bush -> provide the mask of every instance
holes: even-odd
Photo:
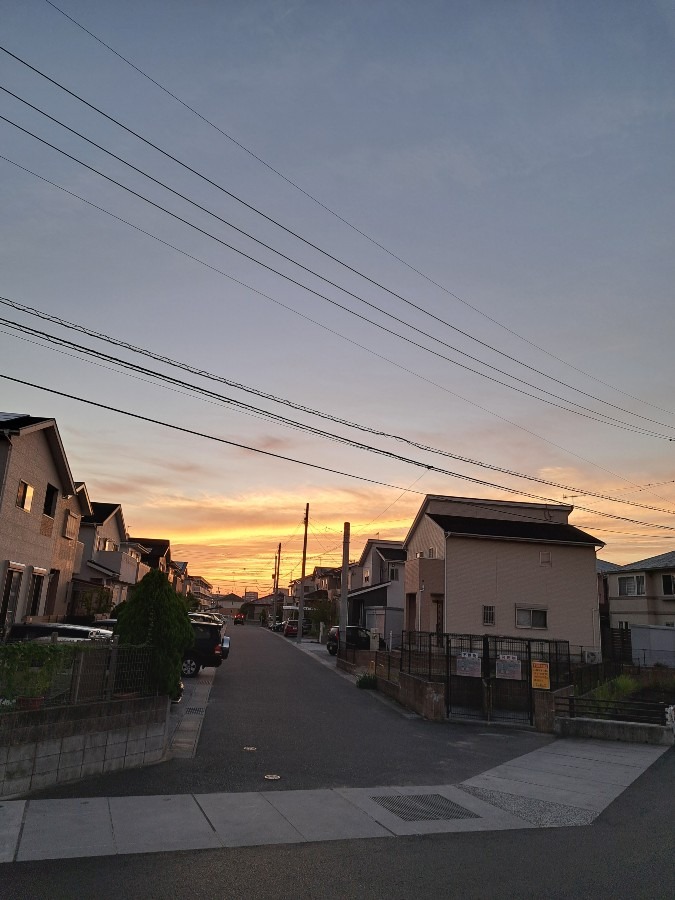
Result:
[[[134,588],[126,604],[120,609],[115,631],[122,645],[144,645],[152,647],[151,674],[153,687],[161,694],[167,694],[173,699],[180,697],[181,667],[184,653],[194,643],[194,632],[182,599],[170,585],[165,575],[157,570],[150,570]]]
[[[627,675],[621,675],[616,678],[602,684],[593,691],[591,695],[594,699],[603,700],[620,700],[630,696],[638,691],[640,686],[638,682],[633,678]]]
[[[371,673],[363,673],[356,677],[356,686],[360,689],[377,689],[377,678],[375,674]]]

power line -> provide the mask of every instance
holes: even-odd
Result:
[[[0,317],[0,323],[10,328],[32,334],[50,342],[131,370],[172,385],[187,389],[217,401],[232,405],[268,418],[276,422],[364,451],[380,455],[399,462],[424,468],[426,471],[463,479],[467,476],[386,450],[285,417],[171,376],[49,334],[43,331]],[[576,491],[575,487],[529,475],[421,444],[403,437],[378,431],[377,434],[402,442],[423,450],[492,471],[555,488]],[[583,492],[586,496],[675,516],[675,511],[633,501],[616,498],[609,495],[587,490]],[[524,492],[473,479],[477,483],[519,493]],[[351,428],[372,433],[371,428],[345,422]],[[141,350],[142,355],[153,355]]]
[[[568,454],[634,486],[639,487],[623,476],[529,429],[440,384],[352,339],[236,278],[220,269],[109,211],[6,157],[0,156],[3,160],[116,220],[164,245],[214,272],[293,313],[328,332],[415,377],[485,412],[510,425],[547,443]],[[29,307],[4,298],[1,302],[23,312],[43,318],[69,328],[75,329],[107,341],[113,342],[112,338],[86,329]],[[153,358],[221,382],[244,389],[242,385],[155,354],[151,354]],[[122,341],[114,341],[118,345],[139,352],[143,351]],[[288,402],[262,392],[256,392],[261,396],[265,396],[278,402]],[[294,403],[295,408],[318,414],[318,412]],[[665,499],[653,493],[660,499]]]
[[[635,396],[614,386],[570,363],[512,329],[436,281],[392,251],[332,209],[217,125],[185,101],[171,91],[92,32],[50,0],[45,0],[50,6],[142,76],[232,143],[328,213],[407,268],[492,323],[553,359],[563,364],[598,383],[630,398],[660,411],[672,414],[672,412]]]
[[[400,491],[404,489],[399,486],[317,464],[243,444],[145,416],[40,385],[2,373],[0,378],[38,390],[138,420],[168,428],[186,434],[199,437],[280,460],[385,487],[393,488]],[[558,502],[551,498],[543,497],[457,473],[446,473],[463,480],[489,487],[559,506]],[[646,522],[579,506],[580,510],[604,517],[660,530],[675,531],[675,526],[670,526]],[[412,493],[423,495],[423,492],[407,489]]]
[[[0,115],[0,121],[4,121],[43,144],[148,204],[257,265],[351,315],[442,360],[523,395],[578,416],[636,434],[671,441],[675,439],[651,430],[628,423],[555,394],[481,361],[477,361],[502,374],[549,396],[578,407],[574,409],[531,393],[455,360],[364,316],[241,250],[138,192],[37,135],[7,117]],[[416,332],[454,351],[468,356],[450,345],[361,298],[361,302]],[[662,423],[656,423],[666,428],[675,428]],[[631,415],[642,416],[626,411]]]
[[[649,418],[625,409],[595,396],[580,389],[567,384],[561,380],[525,363],[510,355],[464,331],[432,313],[423,307],[395,292],[346,263],[291,229],[285,226],[280,222],[242,199],[242,198],[228,190],[219,184],[157,145],[134,130],[125,125],[117,119],[106,113],[98,107],[90,103],[80,96],[13,53],[1,46],[1,50],[18,62],[48,81],[74,98],[141,141],[210,185],[228,196],[248,209],[303,243],[355,274],[382,290],[406,304],[428,316],[437,322],[453,330],[467,338],[515,363],[520,365],[569,389],[616,409],[647,421],[655,422]],[[568,400],[536,386],[489,364],[458,349],[423,331],[375,305],[318,274],[314,271],[306,268],[283,254],[278,254],[316,276],[341,290],[370,307],[377,310],[382,314],[389,317],[422,335],[441,344],[446,347],[496,371],[505,376],[520,382],[532,388],[543,392],[562,400],[566,402],[574,403],[574,401]],[[24,103],[43,115],[82,138],[88,141],[125,164],[130,166],[138,172],[155,181],[155,179],[128,163],[124,160],[80,134],[31,104],[4,88],[1,88],[14,96],[19,101]],[[235,228],[231,223],[227,222],[205,208],[195,204],[202,210]],[[288,279],[293,283],[309,291],[308,288],[292,279]],[[287,279],[288,277],[280,273],[273,269],[270,270]],[[265,247],[273,252],[278,253],[278,252],[264,243]],[[481,373],[467,367],[472,372],[488,377]],[[669,428],[674,426],[663,425],[663,423],[657,422],[656,424]],[[260,243],[257,239],[246,233],[249,238]],[[160,182],[156,182],[169,190],[173,190]],[[124,189],[130,190],[117,182],[113,182]],[[60,150],[52,145],[47,144],[59,152],[65,152]],[[30,134],[38,140],[43,140],[35,136],[26,130],[26,133]],[[69,157],[83,165],[85,164],[73,157]],[[325,299],[329,299],[320,295],[316,292],[311,292]],[[189,202],[193,202],[186,198],[182,195],[178,195]],[[5,120],[18,127],[21,127],[9,120]],[[252,260],[253,258],[245,254],[241,254]],[[241,252],[235,248],[229,247],[236,252]],[[253,260],[260,265],[265,265],[256,260]],[[107,177],[98,171],[97,174]],[[147,202],[152,202],[142,197]],[[187,224],[191,224],[182,219]],[[264,267],[270,269],[270,267],[266,266]],[[587,407],[581,407],[583,410]],[[600,412],[599,415],[605,415]]]

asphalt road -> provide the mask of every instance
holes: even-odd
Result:
[[[400,707],[356,688],[353,682],[294,647],[288,639],[257,626],[231,627],[231,654],[216,673],[195,759],[175,759],[147,769],[116,772],[68,785],[55,786],[30,796],[43,798],[225,792],[456,783],[543,745],[552,738],[526,730],[476,724],[432,723],[406,713]],[[265,774],[280,774],[279,781],[265,781]]]
[[[465,900],[503,900],[509,898],[564,900],[670,900],[675,894],[675,821],[673,805],[675,778],[675,751],[668,751],[590,826],[379,839],[130,856],[10,864],[0,867],[0,896],[21,900],[47,895],[54,899],[191,897],[245,900],[301,900],[317,898],[348,900],[436,900],[447,897]]]

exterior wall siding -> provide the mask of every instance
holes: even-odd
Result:
[[[76,494],[67,499],[63,495],[63,486],[43,429],[13,437],[0,504],[0,584],[4,583],[9,560],[25,565],[16,612],[15,620],[19,621],[25,614],[27,597],[33,567],[59,570],[60,574],[53,615],[65,615],[78,542],[64,537],[66,510],[80,517],[79,505]],[[15,506],[20,480],[30,484],[34,489],[30,512]],[[48,482],[59,489],[54,518],[42,515]],[[46,577],[38,613],[43,612],[47,586]]]
[[[443,558],[445,553],[445,543],[443,530],[425,514],[406,545],[409,561],[416,558],[418,552],[424,553],[424,557],[428,557],[429,548],[434,548],[436,558]],[[447,513],[447,509],[441,509],[441,503],[432,504],[430,506],[429,512],[442,513]],[[438,509],[432,508],[438,505]]]
[[[625,572],[611,573],[608,577],[609,591],[610,621],[611,627],[618,627],[618,623],[627,621],[629,624],[660,625],[675,621],[675,595],[663,595],[662,575],[671,573],[665,570],[642,573],[636,570],[635,572]],[[619,596],[619,585],[618,578],[633,575],[645,575],[645,594],[641,595]]]
[[[568,640],[572,645],[598,647],[600,642],[596,577],[596,558],[593,548],[513,541],[472,539],[450,537],[447,544],[446,628],[450,632],[485,633],[531,638]],[[547,628],[528,628],[516,626],[516,606],[547,609]],[[483,626],[483,605],[495,607],[495,626]],[[540,551],[550,552],[551,565],[540,565]]]

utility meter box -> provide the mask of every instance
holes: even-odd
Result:
[[[377,651],[379,648],[379,631],[370,631],[370,651]]]

